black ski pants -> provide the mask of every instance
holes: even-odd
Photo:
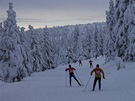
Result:
[[[99,86],[99,90],[101,90],[101,78],[102,77],[98,78],[95,77],[93,87],[93,92],[95,89],[95,87],[98,80]]]

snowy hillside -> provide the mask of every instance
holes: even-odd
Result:
[[[104,63],[104,58],[100,56],[97,60],[93,59],[94,65],[94,66],[98,63],[105,73],[106,80],[102,80],[102,89],[100,92],[97,88],[97,85],[95,92],[91,91],[93,83],[94,75],[92,76],[88,85],[84,93],[83,91],[90,75],[90,70],[88,60],[83,61],[83,66],[79,66],[78,63],[72,65],[76,70],[75,74],[77,75],[78,74],[80,78],[84,85],[84,86],[79,87],[77,83],[72,78],[72,87],[70,87],[68,82],[67,80],[68,86],[66,86],[66,75],[65,68],[69,67],[67,66],[60,66],[57,68],[52,70],[48,70],[44,72],[38,73],[33,73],[31,77],[28,77],[24,79],[20,82],[12,83],[5,83],[0,81],[0,100],[3,101],[135,101],[135,73],[134,75],[135,71],[134,65],[135,67],[135,62],[130,63],[126,63],[126,69],[122,69],[118,71],[117,70],[114,62],[113,61],[107,64],[103,65]]]

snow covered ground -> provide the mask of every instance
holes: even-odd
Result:
[[[78,63],[72,65],[76,70],[75,74],[78,75],[82,82],[83,82],[84,86],[79,87],[77,83],[72,78],[72,87],[69,87],[69,83],[67,80],[67,87],[66,84],[66,74],[65,70],[68,66],[69,65],[64,66],[60,66],[54,70],[50,70],[43,72],[31,74],[33,75],[30,77],[25,78],[23,81],[15,83],[5,83],[0,81],[0,101],[135,101],[135,62],[130,63],[126,63],[126,69],[123,69],[119,71],[118,72],[114,62],[111,62],[107,64],[103,65],[104,63],[104,58],[100,56],[97,60],[93,59],[94,65],[94,66],[98,63],[105,73],[106,80],[102,80],[102,89],[103,90],[99,91],[97,85],[95,92],[91,91],[92,89],[93,82],[94,78],[94,75],[92,76],[88,85],[84,93],[83,91],[88,80],[90,76],[90,71],[93,70],[89,68],[89,65],[88,60],[82,61],[83,65],[84,66],[79,66]]]

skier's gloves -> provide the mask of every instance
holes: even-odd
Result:
[[[105,79],[105,76],[103,74],[103,79]]]
[[[64,70],[67,71],[67,69]]]

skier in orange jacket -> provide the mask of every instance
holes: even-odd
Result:
[[[66,68],[65,71],[69,71],[69,81],[70,79],[69,83],[70,81],[70,86],[72,86],[71,83],[71,78],[73,77],[79,85],[80,87],[81,85],[77,79],[74,74],[74,70],[77,70],[74,68],[70,66],[72,65],[69,65],[69,68]]]
[[[91,72],[91,76],[92,75],[94,71],[95,75],[95,77],[93,85],[93,87],[92,91],[96,90],[95,89],[96,83],[98,80],[99,86],[99,90],[101,90],[101,73],[103,77],[105,80],[104,72],[100,67],[99,69],[99,64],[97,64],[95,70],[94,68]]]

